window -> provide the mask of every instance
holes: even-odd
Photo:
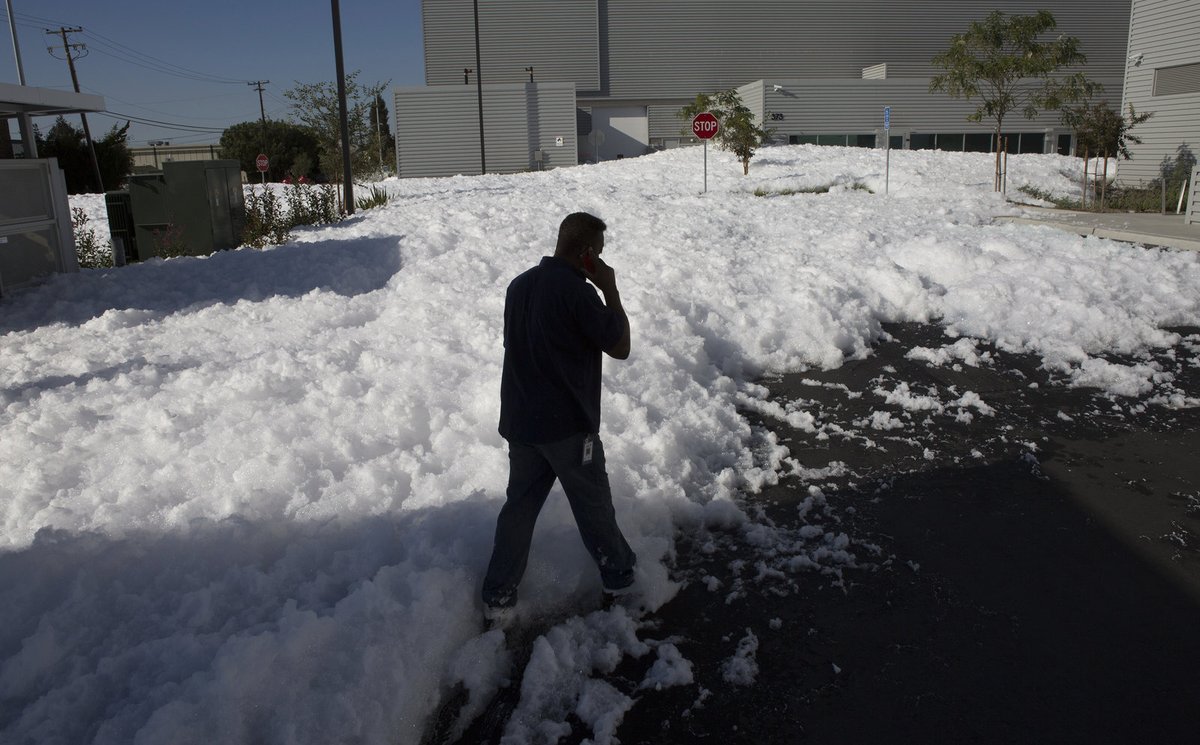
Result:
[[[936,139],[935,148],[941,150],[961,152],[963,150],[964,134],[937,134]]]
[[[903,149],[904,145],[904,139],[903,135],[889,135],[888,147],[891,149]]]
[[[1017,153],[1045,153],[1045,135],[1042,133],[1021,133]]]
[[[870,148],[876,147],[876,136],[873,134],[860,134],[853,136],[853,145],[857,147]]]
[[[1056,150],[1057,154],[1065,156],[1071,155],[1071,134],[1059,134],[1057,140],[1057,146]]]
[[[817,144],[825,146],[846,146],[846,136],[842,134],[822,134],[817,136]]]
[[[935,146],[935,135],[931,134],[924,134],[912,133],[910,136],[910,149],[916,150],[925,149],[933,149]]]
[[[967,133],[964,139],[964,150],[967,152],[991,152],[992,135],[988,133]]]
[[[1190,93],[1200,93],[1200,63],[1182,65],[1155,69],[1152,95],[1156,96],[1185,94]]]

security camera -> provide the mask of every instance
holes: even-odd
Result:
[[[1139,65],[1142,63],[1144,55],[1140,53],[1138,54],[1134,54],[1129,57],[1129,62],[1134,65]]]
[[[774,84],[776,85],[773,85],[773,91],[778,92],[782,91],[784,87],[778,84]]]

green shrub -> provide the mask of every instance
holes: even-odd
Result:
[[[109,268],[114,265],[112,253],[105,244],[102,244],[94,229],[88,226],[90,221],[85,211],[81,208],[72,208],[72,223],[76,253],[79,266],[86,269]]]
[[[755,189],[754,195],[759,197],[776,196],[787,196],[799,194],[824,194],[829,193],[836,183],[831,183],[812,187],[773,189],[768,189],[761,187]],[[854,182],[847,187],[855,191],[864,191],[874,194],[873,190],[861,182]]]
[[[182,228],[170,221],[163,229],[153,229],[152,234],[155,253],[162,258],[174,258],[189,255]]]
[[[391,199],[390,194],[384,189],[377,185],[372,185],[366,196],[359,197],[355,201],[356,207],[361,210],[365,210],[386,205]]]
[[[291,239],[291,229],[299,225],[315,225],[330,224],[340,221],[344,216],[338,208],[336,190],[330,185],[312,185],[292,184],[282,193],[272,188],[251,188],[245,198],[246,217],[241,241],[243,245],[259,248],[284,243]]]
[[[285,242],[291,238],[290,230],[292,225],[279,197],[272,188],[252,188],[246,196],[245,203],[245,219],[241,244],[261,249],[269,245],[277,245]]]
[[[344,217],[338,206],[337,193],[333,186],[326,184],[316,186],[297,183],[293,183],[286,191],[289,227],[300,225],[319,225],[336,223]]]
[[[1048,191],[1040,188],[1028,185],[1023,185],[1018,187],[1018,191],[1039,200],[1050,202],[1057,208],[1077,210],[1082,208],[1080,201],[1077,199],[1055,196]]]

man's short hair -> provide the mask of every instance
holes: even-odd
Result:
[[[595,244],[606,229],[606,225],[604,221],[594,215],[583,212],[574,212],[564,218],[560,225],[558,235],[556,253],[560,253],[564,251],[576,251]]]

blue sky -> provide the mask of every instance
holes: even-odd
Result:
[[[83,27],[69,40],[87,45],[86,55],[75,62],[82,92],[104,95],[109,112],[195,129],[174,128],[134,121],[130,129],[130,145],[143,147],[150,140],[167,140],[173,144],[216,143],[224,126],[260,118],[258,92],[246,81],[267,80],[263,101],[269,118],[288,119],[289,102],[282,93],[297,84],[331,81],[335,79],[331,3],[323,0],[251,0],[196,3],[177,0],[12,0],[26,84],[71,91],[70,71],[59,49],[52,58],[46,47],[63,44],[60,36],[47,36],[45,29]],[[359,82],[417,86],[424,83],[420,0],[370,2],[340,1],[345,71],[361,70]],[[4,34],[0,52],[0,82],[19,83],[5,5],[0,3]],[[125,118],[108,114],[88,116],[92,131],[97,138]],[[43,132],[53,123],[49,118],[36,120]]]

